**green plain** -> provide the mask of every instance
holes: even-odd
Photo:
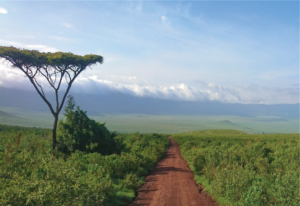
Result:
[[[244,117],[238,116],[206,115],[157,115],[135,114],[105,114],[97,116],[92,116],[87,113],[88,116],[93,119],[102,123],[105,122],[109,130],[125,133],[130,133],[138,131],[141,133],[159,133],[172,134],[197,130],[218,129],[233,129],[249,133],[299,133],[299,119],[285,119],[281,117],[271,116]],[[10,107],[0,107],[0,124],[36,127],[51,128],[53,124],[53,118],[50,112],[49,113],[33,111]],[[59,118],[63,118],[62,114]]]

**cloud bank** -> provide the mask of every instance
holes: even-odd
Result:
[[[129,95],[143,97],[147,97],[170,100],[183,101],[207,101],[209,100],[227,103],[258,104],[292,104],[299,103],[299,87],[279,88],[275,88],[252,85],[248,86],[241,85],[231,86],[224,86],[199,80],[196,85],[190,85],[183,83],[164,85],[153,85],[149,84],[145,81],[140,80],[134,76],[106,76],[106,78],[99,78],[95,75],[87,77],[78,77],[74,83],[71,90],[77,93],[88,93],[93,94],[114,93],[116,92]],[[17,88],[29,90],[34,90],[28,79],[19,70],[10,68],[6,65],[0,65],[0,86],[11,88]],[[52,91],[48,84],[44,79],[40,79],[45,91]],[[61,88],[66,88],[65,83]]]
[[[203,81],[197,87],[182,83],[170,85],[160,85],[156,86],[150,85],[141,85],[129,82],[125,83],[120,83],[109,80],[100,79],[96,76],[92,76],[87,78],[78,78],[74,86],[74,90],[79,92],[88,93],[115,92],[119,92],[141,97],[149,97],[161,99],[184,101],[205,101],[209,100],[227,103],[259,104],[290,104],[299,103],[299,88],[274,88],[251,85],[252,86],[242,86],[240,85],[227,87],[215,84],[216,83],[207,83]]]

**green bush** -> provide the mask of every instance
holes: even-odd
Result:
[[[204,167],[205,167],[206,163],[205,158],[203,153],[199,153],[194,159],[193,161],[193,165],[195,169],[197,172],[201,172]]]
[[[75,102],[73,96],[69,96],[65,110],[64,117],[65,115],[66,120],[60,120],[58,124],[57,138],[58,140],[58,149],[65,153],[69,153],[73,152],[77,150],[88,152],[99,152],[103,154],[110,154],[115,152],[115,144],[112,138],[117,134],[113,133],[110,133],[106,127],[105,128],[105,123],[101,124],[89,118],[84,111],[80,110],[79,106],[77,106],[75,111]]]

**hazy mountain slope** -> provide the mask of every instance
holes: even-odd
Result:
[[[11,125],[27,126],[44,127],[49,127],[49,124],[47,124],[47,120],[45,121],[39,121],[38,119],[31,117],[27,118],[25,117],[19,116],[6,112],[0,110],[0,124]]]
[[[119,93],[95,94],[88,94],[76,93],[71,89],[70,94],[74,95],[76,103],[84,110],[88,111],[90,115],[97,115],[106,113],[115,114],[132,114],[130,113],[149,114],[176,115],[230,115],[251,117],[260,116],[273,116],[290,119],[299,119],[299,104],[269,105],[245,104],[225,104],[213,101],[199,102],[175,101],[150,98],[144,98],[127,95]],[[29,91],[0,87],[0,107],[14,107],[32,110],[49,112],[49,108],[47,106],[35,91]],[[48,93],[45,95],[54,101],[54,96]]]

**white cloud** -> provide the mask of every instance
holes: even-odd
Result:
[[[0,14],[7,14],[8,13],[6,9],[2,7],[0,7]]]
[[[52,47],[48,47],[47,45],[25,45],[25,49],[26,48],[33,50],[38,50],[42,52],[55,52],[59,51],[57,49]]]
[[[171,23],[166,16],[161,16],[161,20],[164,25],[169,26]]]
[[[111,92],[115,91],[136,96],[175,100],[192,101],[200,101],[213,100],[228,103],[260,104],[290,104],[299,103],[299,88],[275,88],[256,86],[241,86],[229,87],[219,86],[213,83],[205,83],[200,87],[192,87],[184,83],[179,84],[154,86],[148,85],[140,85],[133,82],[137,79],[131,79],[132,83],[128,80],[127,83],[121,83],[109,80],[99,79],[95,76],[84,78],[78,78],[74,85],[77,91],[88,92],[92,91],[96,93],[101,92]]]
[[[65,23],[61,23],[61,25],[66,26],[64,27],[70,28],[72,25]]]
[[[75,80],[72,88],[78,92],[87,93],[92,93],[96,94],[103,93],[118,92],[134,96],[185,101],[204,101],[211,100],[226,103],[260,104],[292,104],[299,103],[299,87],[283,88],[276,88],[257,86],[236,86],[226,87],[218,85],[214,83],[207,83],[202,80],[200,86],[197,87],[182,83],[169,85],[150,85],[134,76],[110,76],[106,79],[101,79],[94,75],[87,77],[83,77],[82,75]],[[0,64],[0,86],[14,88],[33,90],[33,87],[21,71],[12,68],[7,64]],[[40,77],[45,91],[52,91],[48,84],[44,79]],[[66,88],[64,83],[61,88]]]
[[[41,52],[57,52],[58,50],[56,48],[47,46],[48,45],[36,45],[24,44],[19,42],[11,41],[1,40],[0,38],[0,43],[8,46],[12,46],[24,49],[37,50]]]
[[[34,89],[30,82],[23,72],[20,70],[16,68],[11,67],[11,64],[8,62],[1,59],[0,64],[0,86],[11,88],[16,88],[26,90],[34,90]],[[39,79],[39,80],[43,86],[47,90],[49,86],[46,81],[42,78]]]

